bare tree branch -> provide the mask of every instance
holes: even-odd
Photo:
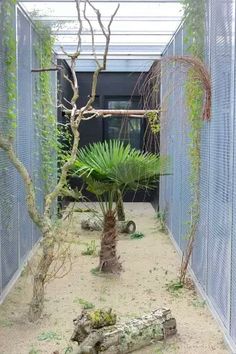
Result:
[[[97,67],[100,67],[100,63],[98,59],[96,54],[95,45],[94,32],[91,22],[87,16],[86,13],[87,6],[87,2],[86,0],[84,7],[84,9],[83,14],[86,21],[87,21],[90,28],[92,43],[92,50],[95,61],[97,65]]]
[[[79,53],[81,49],[81,35],[83,27],[82,24],[81,13],[80,8],[81,0],[75,0],[76,2],[77,15],[79,24],[79,29],[77,35],[78,39],[76,52]],[[87,6],[86,5],[87,0],[85,0],[85,5],[83,6]]]
[[[95,8],[91,3],[89,0],[87,0],[89,4],[96,14],[99,25],[103,33],[106,40],[105,45],[103,56],[102,64],[100,64],[98,60],[96,61],[97,65],[97,68],[93,74],[91,93],[90,97],[86,105],[82,108],[82,113],[88,109],[93,103],[95,99],[96,94],[98,77],[101,71],[106,69],[106,67],[108,52],[110,41],[111,33],[110,28],[116,14],[120,6],[119,3],[117,6],[115,10],[110,19],[107,31],[106,30],[102,22],[101,17],[100,11]]]
[[[133,116],[137,116],[141,118],[145,118],[148,114],[152,112],[157,113],[163,112],[164,111],[160,109],[146,110],[133,110],[117,109],[111,110],[113,109],[87,109],[89,110],[83,112],[83,116],[81,119],[83,120],[89,118],[92,114],[95,117],[118,116],[122,117],[124,116],[129,117]],[[67,109],[63,111],[66,115],[70,115],[72,111],[72,110]],[[77,110],[75,114],[80,114],[80,110]]]
[[[63,188],[61,191],[61,196],[71,197],[72,198],[78,201],[81,201],[82,197],[82,195],[81,191],[69,189],[67,188]]]
[[[25,187],[26,191],[26,200],[29,214],[32,219],[39,227],[43,227],[43,219],[38,210],[36,205],[36,201],[35,192],[32,180],[27,170],[23,164],[18,158],[14,150],[13,145],[9,139],[4,138],[0,132],[0,148],[2,148],[6,153],[9,159],[21,176],[24,182]]]
[[[43,72],[54,71],[58,71],[63,69],[58,67],[57,67],[55,68],[44,68],[32,69],[31,72]]]

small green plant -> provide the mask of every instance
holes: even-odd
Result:
[[[98,246],[96,244],[95,240],[93,240],[88,243],[86,243],[86,248],[83,252],[82,250],[82,255],[89,255],[96,256],[97,254],[97,250]]]
[[[131,234],[130,237],[132,239],[140,239],[144,237],[144,234],[141,232],[135,232]]]
[[[192,302],[192,305],[196,308],[204,308],[206,306],[206,302],[205,300],[201,300],[196,298],[196,300],[195,298]]]
[[[179,349],[179,348],[175,343],[171,343],[163,342],[162,343],[158,343],[158,345],[156,349],[155,354],[174,353],[176,353],[177,349]]]
[[[166,224],[166,212],[164,211],[158,211],[157,214],[157,218],[159,222],[160,225],[158,229],[161,232],[167,234],[168,232]]]
[[[86,309],[91,309],[95,308],[95,305],[92,303],[85,300],[81,298],[78,298],[76,297],[73,302],[75,303],[79,303],[82,307],[83,309],[88,310]]]
[[[73,352],[73,347],[70,345],[68,345],[65,349],[64,354],[68,354]]]
[[[47,331],[49,332],[43,332],[36,338],[40,341],[49,341],[60,340],[63,338],[55,332],[51,331]]]
[[[36,350],[33,346],[29,352],[29,354],[40,354],[43,352],[41,350],[37,349]]]
[[[90,270],[91,274],[96,275],[97,276],[101,274],[100,269],[99,271],[99,267],[94,267],[96,268],[93,268]]]
[[[166,287],[167,291],[171,293],[172,295],[179,296],[180,292],[181,292],[184,286],[185,285],[178,280],[173,280],[171,281],[170,282],[166,284]]]
[[[4,328],[9,327],[7,328],[12,327],[13,323],[13,322],[7,319],[2,319],[4,318],[0,319],[0,327],[6,327]]]

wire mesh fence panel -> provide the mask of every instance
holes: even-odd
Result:
[[[32,122],[33,127],[31,143],[32,159],[32,176],[35,186],[36,199],[39,210],[42,212],[44,199],[44,182],[42,176],[42,168],[41,170],[42,160],[41,142],[40,133],[40,128],[43,119],[41,110],[38,103],[40,95],[40,90],[39,85],[40,75],[37,73],[31,73],[32,99]],[[39,36],[31,25],[31,43],[32,41],[31,50],[31,68],[39,68],[40,64],[39,59],[37,53],[37,49],[40,45]],[[35,244],[39,239],[41,235],[40,231],[36,224],[33,224],[33,244]]]
[[[173,63],[169,63],[164,66],[164,75],[168,83],[166,87],[164,109],[165,112],[163,122],[164,128],[166,133],[165,135],[166,155],[172,157],[172,151],[173,147],[172,142],[172,136],[171,134],[173,127],[172,128],[173,110],[174,108],[172,103],[173,101],[173,86],[174,88]],[[171,229],[172,221],[172,185],[173,173],[172,168],[173,170],[172,160],[171,162],[170,171],[170,175],[165,176],[165,206],[164,211],[168,228]],[[173,55],[174,49],[174,45],[172,41],[167,51],[166,56],[169,57]]]
[[[191,166],[189,158],[189,148],[190,140],[189,136],[190,132],[190,128],[188,120],[188,114],[186,106],[186,80],[188,74],[186,68],[184,70],[184,77],[185,81],[182,86],[183,87],[182,98],[182,116],[180,120],[180,124],[182,133],[181,142],[181,157],[182,155],[181,164],[181,168],[182,170],[181,175],[182,177],[180,182],[181,186],[181,213],[182,217],[181,224],[181,233],[179,241],[180,250],[184,251],[186,246],[191,215],[190,216],[191,206],[191,191],[190,180]],[[188,55],[188,46],[185,41],[186,33],[186,29],[184,25],[182,29],[183,33],[182,39],[183,43],[183,55]]]
[[[205,291],[207,290],[207,263],[208,241],[209,217],[209,164],[210,160],[209,156],[210,150],[210,122],[202,122],[201,139],[201,147],[200,154],[201,158],[200,175],[200,214],[192,258],[192,267],[197,278],[199,282]],[[210,9],[209,4],[206,3],[205,37],[205,50],[204,55],[206,65],[209,69],[210,61],[210,37],[209,33],[210,29]]]
[[[235,36],[235,1],[227,0],[210,0],[206,1],[205,60],[211,74],[212,90],[212,113],[211,122],[203,123],[201,134],[200,210],[200,216],[191,263],[192,270],[228,332],[236,343],[236,235],[235,175],[236,171],[235,150],[236,133],[235,126]],[[172,205],[168,208],[169,214],[167,220],[168,227],[181,249],[185,249],[186,241],[183,236],[187,235],[188,225],[191,215],[191,195],[189,179],[191,167],[188,153],[189,141],[189,127],[187,119],[187,110],[183,103],[180,112],[175,108],[175,116],[181,125],[181,138],[180,138],[177,124],[173,121],[173,102],[181,99],[181,90],[174,90],[174,95],[170,95],[165,108],[165,121],[161,133],[161,149],[170,155],[173,168],[173,175],[169,179],[162,177],[160,188],[160,203],[161,207]],[[169,88],[173,83],[172,77],[167,75],[162,77],[162,92],[168,92]],[[186,32],[184,27],[176,33],[174,41],[175,44],[173,54],[178,54],[180,31]],[[186,42],[182,42],[184,54],[188,54]],[[175,71],[174,77],[178,82],[181,78]],[[181,211],[176,210],[178,197]],[[177,170],[179,160],[181,165],[181,173]],[[178,224],[178,216],[181,221],[181,233]],[[163,55],[168,55],[169,50],[174,47],[170,47]],[[181,184],[181,191],[178,190]]]
[[[39,46],[40,39],[28,19],[23,13],[20,8],[17,7],[15,19],[12,25],[16,29],[15,34],[17,38],[16,60],[17,84],[17,108],[16,112],[17,118],[16,140],[15,147],[18,157],[23,163],[27,169],[35,185],[35,189],[38,209],[42,211],[44,199],[45,183],[41,173],[43,160],[42,143],[39,126],[42,122],[42,112],[38,111],[40,105],[36,108],[35,102],[39,101],[40,91],[38,84],[40,74],[31,74],[32,67],[39,67],[39,62],[36,55],[35,48]],[[0,191],[1,195],[0,204],[0,301],[6,292],[8,284],[23,264],[34,244],[39,240],[41,235],[39,230],[32,222],[27,211],[25,188],[21,178],[9,161],[5,153],[0,149]],[[0,129],[5,134],[9,131],[8,112],[9,106],[7,92],[7,81],[13,77],[7,70],[5,51],[3,44],[3,21],[0,21]],[[55,113],[55,128],[56,126],[56,72],[50,75],[52,84],[51,87],[53,108]],[[53,163],[53,182],[55,186],[57,173],[57,158],[54,154],[55,161]]]
[[[17,18],[18,17],[17,29],[18,39],[18,67],[17,65],[18,73],[18,113],[17,136],[17,153],[19,158],[32,175],[31,156],[32,152],[31,148],[32,130],[32,117],[31,94],[31,73],[30,69],[31,65],[31,50],[30,45],[31,41],[30,36],[30,24],[23,14],[18,10]],[[25,192],[25,188],[21,178],[18,174],[18,197],[19,219],[18,223],[19,227],[20,245],[20,260],[22,262],[32,246],[32,223],[29,217],[26,203]]]
[[[171,230],[174,237],[177,243],[180,244],[180,240],[182,233],[182,227],[181,223],[182,217],[182,212],[180,207],[182,198],[181,182],[182,180],[182,133],[181,124],[183,117],[184,112],[183,105],[184,102],[183,97],[184,73],[182,69],[182,65],[176,62],[173,66],[173,86],[172,109],[172,117],[171,121],[172,131],[172,141],[173,147],[172,154],[173,152],[172,169],[173,167],[172,174],[172,221]],[[183,50],[183,46],[182,27],[178,32],[175,37],[174,44],[174,56],[182,55]]]
[[[0,300],[1,298],[1,294],[5,287],[11,279],[18,267],[18,234],[17,223],[18,215],[16,194],[17,196],[17,185],[16,181],[17,175],[15,170],[9,161],[6,154],[0,149],[0,191],[1,195],[0,202]],[[1,12],[0,17],[0,128],[3,133],[7,134],[9,130],[7,85],[6,81],[9,76],[9,74],[5,65],[6,59],[6,54],[3,42],[3,22],[4,24],[3,12]],[[15,32],[15,24],[12,22],[12,27]]]
[[[230,183],[232,175],[231,167],[232,149],[232,125],[231,76],[233,75],[232,54],[232,1],[212,1],[211,4],[212,17],[211,22],[211,42],[210,46],[211,54],[212,103],[212,117],[210,135],[210,166],[209,177],[210,181],[209,194],[209,227],[208,250],[208,294],[214,303],[217,310],[226,326],[228,326],[228,301],[230,273],[230,254],[231,232],[232,184]]]
[[[234,117],[232,122],[233,124],[232,128],[233,134],[233,147],[234,151],[232,165],[233,166],[232,173],[232,198],[233,202],[232,209],[232,227],[231,248],[231,277],[230,281],[231,285],[230,293],[230,308],[229,312],[230,324],[230,333],[235,343],[236,343],[236,180],[235,182],[236,176],[236,122]],[[234,90],[233,94],[236,95],[236,61],[234,61],[234,71],[233,82]],[[236,108],[236,100],[232,98],[233,105],[232,110],[233,108],[233,117],[235,116]],[[232,54],[235,55],[235,46]]]

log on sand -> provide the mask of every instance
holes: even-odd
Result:
[[[111,311],[96,310],[91,313],[85,311],[74,321],[75,327],[71,340],[78,342],[79,346],[73,353],[76,354],[97,354],[101,353],[108,354],[126,354],[142,348],[176,333],[176,320],[173,318],[169,309],[157,309],[151,313],[138,318],[134,318],[128,322],[121,324],[116,324],[116,316]],[[101,313],[103,317],[99,325],[99,320],[94,322],[94,319],[98,318]]]
[[[85,230],[96,231],[102,231],[103,227],[103,223],[102,220],[96,217],[88,217],[90,218],[82,219],[81,222],[81,228]],[[135,232],[136,230],[136,226],[134,222],[135,221],[129,220],[127,221],[117,221],[117,226],[118,232],[123,233],[131,234]]]

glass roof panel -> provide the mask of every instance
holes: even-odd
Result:
[[[182,10],[181,4],[177,3],[158,3],[158,0],[155,2],[136,2],[138,3],[130,2],[121,2],[119,10],[117,14],[119,16],[125,16],[129,15],[133,17],[140,16],[175,16],[181,16]],[[36,2],[27,2],[21,1],[27,11],[37,11],[43,15],[64,16],[62,17],[71,16],[77,16],[75,2]],[[119,2],[120,1],[115,2],[113,1],[104,3],[94,1],[96,2],[92,2],[100,11],[103,15],[107,16],[111,15]],[[88,15],[94,15],[94,11],[87,5],[87,11]]]
[[[129,58],[132,56],[142,55],[148,59],[157,53],[161,54],[179,25],[182,18],[182,5],[177,0],[143,1],[121,0],[119,9],[111,28],[111,36],[110,49],[114,55],[121,53]],[[78,24],[76,6],[75,2],[70,0],[65,1],[61,0],[37,1],[25,0],[20,3],[25,10],[31,16],[33,20],[39,19],[50,25],[54,34],[56,39],[55,48],[56,53],[61,54],[62,52],[60,46],[64,45],[69,52],[73,52],[76,49]],[[115,0],[108,1],[104,0],[91,1],[94,6],[100,10],[105,25],[108,24],[109,18],[119,2]],[[89,17],[94,28],[96,48],[101,52],[104,42],[104,38],[96,20],[96,16],[92,8],[87,3],[87,16]],[[91,50],[91,38],[88,24],[84,19],[83,23],[82,42],[82,52],[87,55]],[[83,10],[83,1],[82,6],[81,10]]]

